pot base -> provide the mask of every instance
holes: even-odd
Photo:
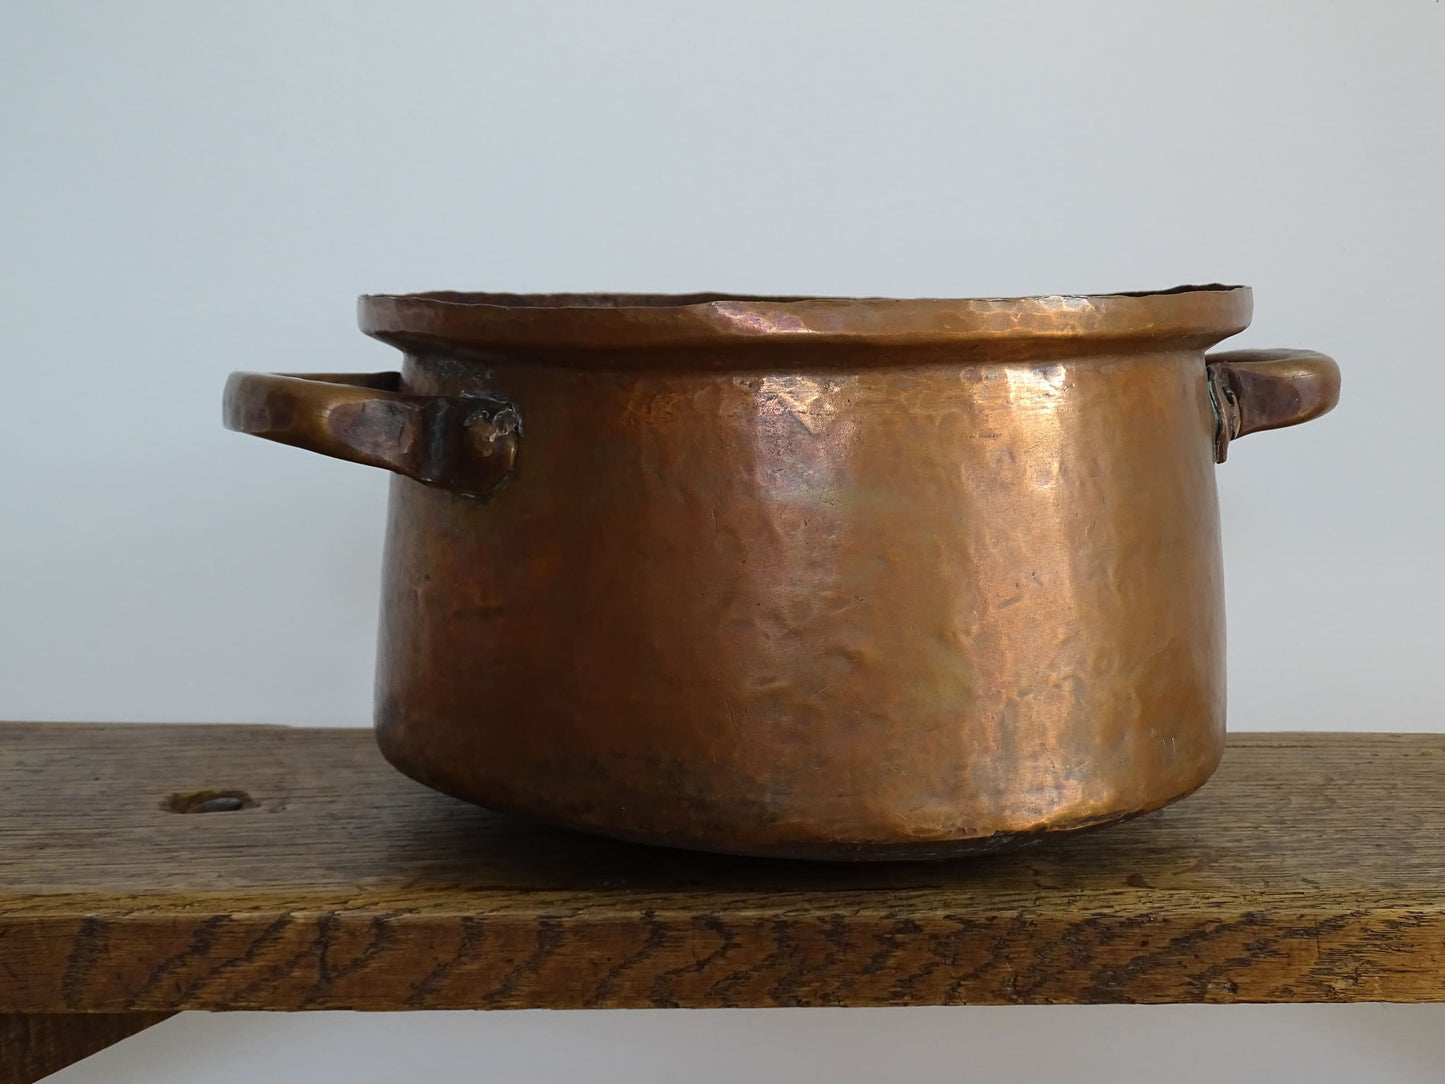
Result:
[[[579,821],[560,814],[476,792],[430,774],[384,740],[380,742],[382,752],[395,768],[423,785],[470,804],[589,835],[628,843],[696,852],[769,859],[851,863],[938,861],[1006,853],[1034,846],[1060,836],[1069,836],[1115,825],[1158,810],[1190,796],[1207,782],[1217,762],[1199,782],[1149,806],[1107,813],[1072,822],[1063,822],[1028,831],[1002,832],[967,838],[856,842],[782,838],[761,843],[754,839],[731,841],[719,835],[697,837],[682,833],[638,831]]]
[[[708,853],[767,859],[848,863],[913,862],[941,861],[1008,853],[1034,846],[1056,837],[1073,835],[1115,825],[1155,810],[1143,810],[1112,815],[1083,824],[1028,832],[1000,833],[985,837],[941,841],[907,842],[884,844],[817,843],[735,847],[706,842],[613,831],[547,821],[559,827],[629,843]]]

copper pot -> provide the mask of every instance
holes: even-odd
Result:
[[[1223,590],[1214,466],[1237,436],[1315,418],[1336,403],[1339,370],[1327,356],[1297,350],[1204,355],[1205,349],[1248,326],[1252,303],[1248,288],[1211,285],[1153,293],[973,300],[785,299],[720,296],[525,296],[443,293],[361,298],[361,329],[405,352],[401,373],[348,376],[233,375],[224,413],[228,427],[393,471],[375,719],[384,755],[415,779],[465,799],[627,839],[738,853],[836,858],[924,857],[999,848],[1050,833],[1115,821],[1179,799],[1204,783],[1221,757],[1225,704]]]

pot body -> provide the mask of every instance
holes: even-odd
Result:
[[[519,406],[526,427],[514,475],[486,504],[401,477],[392,484],[378,680],[378,735],[388,758],[418,779],[461,797],[594,830],[694,847],[793,854],[916,849],[1105,821],[1161,805],[1202,785],[1222,755],[1224,716],[1223,596],[1210,403],[1202,351],[1030,361],[874,365],[856,370],[713,373],[677,369],[615,373],[407,358],[404,386],[426,394],[494,397]]]
[[[516,420],[515,449],[502,482],[479,494],[398,476],[391,488],[377,685],[377,736],[387,758],[418,781],[471,801],[621,838],[718,851],[805,857],[927,857],[1007,846],[1055,831],[1106,823],[1161,806],[1203,785],[1222,756],[1225,707],[1223,583],[1214,465],[1231,425],[1203,350],[1210,333],[1117,342],[825,345],[774,350],[770,341],[683,343],[581,362],[567,350],[519,352],[397,337],[408,352],[397,390],[419,401],[489,402]]]

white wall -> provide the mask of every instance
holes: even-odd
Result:
[[[1232,724],[1240,728],[1441,729],[1445,690],[1437,679],[1445,553],[1439,331],[1445,300],[1445,8],[1431,0],[1266,2],[756,3],[100,2],[10,0],[0,21],[0,336],[7,380],[0,496],[0,717],[49,719],[242,721],[358,725],[368,718],[384,477],[221,431],[218,395],[228,369],[364,370],[389,367],[393,353],[354,332],[353,297],[362,291],[631,289],[956,296],[1149,288],[1214,279],[1255,285],[1258,319],[1237,345],[1314,346],[1337,355],[1346,372],[1344,405],[1324,422],[1239,443],[1221,472],[1231,611]],[[413,1044],[431,1041],[424,1070],[440,1080],[796,1079],[812,1066],[841,1084],[893,1075],[1043,1075],[1052,1066],[1089,1080],[1274,1079],[1436,1081],[1445,1058],[1445,1010],[1290,1007],[1278,1009],[984,1010],[180,1018],[63,1074],[64,1081],[385,1081],[405,1078]]]

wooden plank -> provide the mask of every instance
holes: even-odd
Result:
[[[1186,802],[1127,824],[1050,842],[1017,854],[933,864],[838,866],[696,855],[615,843],[486,812],[430,792],[387,767],[364,731],[226,727],[7,724],[0,727],[0,1007],[10,1012],[818,1005],[1012,1003],[1445,1000],[1445,735],[1237,734],[1215,781]],[[201,802],[234,791],[216,812],[181,814],[168,809]]]
[[[0,1013],[0,1084],[31,1084],[169,1017],[171,1012],[114,1014],[100,1013],[38,1014]]]

